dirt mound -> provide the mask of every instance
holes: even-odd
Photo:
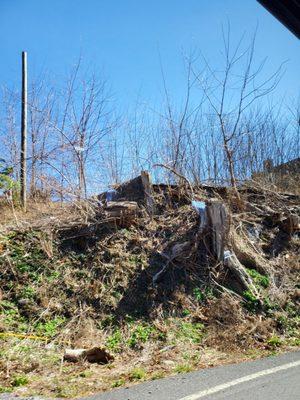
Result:
[[[197,354],[207,348],[219,352],[247,351],[254,347],[263,351],[273,351],[285,345],[299,344],[299,288],[300,240],[298,226],[300,212],[298,196],[245,187],[240,189],[242,210],[230,188],[153,185],[151,191],[152,202],[145,196],[140,196],[136,206],[127,211],[126,197],[122,188],[122,197],[108,207],[105,196],[89,204],[88,218],[75,218],[68,223],[57,220],[46,228],[36,220],[34,227],[20,226],[3,233],[0,242],[1,294],[0,340],[8,344],[11,336],[26,340],[30,336],[62,348],[66,346],[103,346],[118,355],[113,364],[120,366],[129,357],[136,358],[137,365],[160,366],[164,372],[172,371],[171,363],[182,363],[183,354],[188,353],[194,369],[200,361],[193,358],[191,352]],[[42,374],[42,364],[26,363],[22,366],[13,363],[18,375],[28,369]],[[208,228],[202,221],[218,221],[222,211],[227,215],[218,229],[210,224]],[[12,385],[8,374],[0,376],[5,387]],[[118,372],[118,379],[127,380],[124,368]],[[164,363],[166,356],[170,363],[168,367]],[[168,352],[169,346],[173,348],[171,357]]]

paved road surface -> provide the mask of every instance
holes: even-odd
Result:
[[[232,400],[300,400],[300,351],[273,357],[271,357],[260,360],[233,365],[217,367],[186,374],[177,375],[173,377],[140,384],[131,388],[114,390],[104,394],[95,395],[87,399],[92,400],[196,400],[200,399],[209,400],[219,400],[223,399]]]

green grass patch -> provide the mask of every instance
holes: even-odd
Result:
[[[120,387],[125,385],[126,383],[125,379],[123,378],[119,378],[121,379],[118,379],[112,382],[111,387],[114,388]]]
[[[269,278],[265,275],[260,274],[257,270],[253,269],[247,269],[248,274],[249,274],[253,281],[256,285],[264,288],[268,288],[270,284]]]
[[[121,351],[122,341],[122,334],[120,330],[121,329],[117,329],[111,335],[107,337],[105,344],[108,349],[115,352],[119,352]]]
[[[52,337],[58,334],[60,329],[64,323],[66,318],[58,316],[51,320],[44,322],[38,322],[35,326],[35,332],[40,335],[43,336]]]
[[[272,348],[273,349],[275,349],[283,345],[283,341],[277,336],[275,335],[273,336],[267,340],[267,342],[268,346]]]
[[[130,348],[135,348],[148,341],[153,333],[155,332],[155,328],[149,324],[138,324],[133,330],[128,340],[127,339],[127,343]]]
[[[191,366],[188,364],[178,364],[174,369],[175,372],[178,373],[187,373],[192,371],[192,366]]]
[[[204,325],[201,323],[194,323],[186,321],[181,321],[176,332],[176,338],[185,342],[189,342],[199,344],[197,343],[201,343],[204,336]]]
[[[19,376],[15,376],[12,381],[11,384],[13,387],[18,387],[26,385],[30,382],[29,381],[26,375],[17,375]]]
[[[130,373],[129,378],[131,381],[137,380],[141,380],[145,378],[146,376],[146,372],[143,368],[137,367],[138,368],[134,368]]]

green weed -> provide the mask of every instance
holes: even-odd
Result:
[[[120,379],[113,381],[111,385],[112,388],[115,388],[123,386],[127,383],[126,382],[124,378],[120,378]]]
[[[292,346],[296,346],[296,347],[300,346],[300,338],[292,338],[291,342],[290,340],[290,345]]]
[[[19,313],[17,308],[15,304],[11,302],[6,300],[2,300],[1,302],[0,300],[0,308],[4,315],[10,315],[14,316],[18,314]]]
[[[209,287],[205,287],[205,288],[201,290],[199,287],[193,289],[193,295],[196,300],[200,303],[201,303],[214,298],[214,294],[212,289]]]
[[[22,298],[33,299],[35,297],[36,293],[36,291],[34,287],[30,286],[25,286],[22,290],[20,294],[21,299]]]
[[[80,372],[79,377],[84,378],[88,378],[92,376],[93,374],[93,372],[89,370],[85,370],[85,371]]]
[[[165,375],[163,371],[159,371],[152,374],[154,375],[151,376],[151,380],[153,380],[162,379]]]
[[[201,343],[202,340],[204,335],[204,325],[201,323],[181,322],[179,328],[176,333],[176,337],[181,340],[186,341],[188,341],[194,343]]]
[[[137,367],[132,370],[129,376],[129,379],[132,380],[139,380],[144,379],[146,375],[146,371],[142,368]]]
[[[115,332],[106,339],[106,347],[110,350],[117,352],[118,352],[121,350],[122,338],[122,334],[120,330],[118,328]]]
[[[155,330],[152,326],[143,324],[140,324],[136,326],[131,334],[131,335],[127,342],[130,348],[134,348],[141,344],[141,343],[145,343],[149,340],[151,335]]]
[[[254,312],[258,310],[259,306],[259,300],[253,295],[251,291],[248,290],[243,292],[243,295],[247,302],[246,305],[246,307],[249,311]]]
[[[279,347],[283,344],[282,340],[277,336],[275,335],[273,336],[267,340],[267,344],[272,348],[274,349]]]
[[[14,377],[11,383],[13,387],[17,387],[27,385],[29,381],[27,377],[25,376],[27,375],[19,375],[15,377]]]
[[[203,302],[205,298],[204,293],[198,288],[194,288],[193,293],[195,299],[199,302]]]
[[[38,334],[44,336],[52,337],[56,335],[58,332],[58,328],[65,322],[65,318],[61,317],[58,316],[51,320],[46,322],[39,322],[35,325],[35,329]]]
[[[58,271],[52,271],[46,278],[47,281],[50,282],[56,281],[60,276],[62,274]]]
[[[257,270],[253,269],[247,269],[247,271],[250,276],[253,280],[254,284],[255,284],[264,288],[268,288],[270,284],[269,278],[267,276],[260,274]]]
[[[12,392],[13,388],[12,387],[8,387],[2,386],[0,384],[0,394],[3,393],[7,393]]]
[[[186,364],[179,364],[175,367],[174,371],[177,373],[187,373],[192,371],[192,367],[190,365]]]

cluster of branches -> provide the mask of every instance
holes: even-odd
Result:
[[[167,86],[167,79],[163,71],[164,98],[159,110],[154,110],[148,105],[137,105],[133,111],[122,117],[117,115],[116,108],[106,80],[93,73],[82,73],[81,59],[71,71],[62,88],[53,87],[45,77],[32,83],[28,94],[29,120],[29,169],[28,184],[32,197],[46,192],[59,199],[81,198],[102,190],[110,184],[118,183],[146,169],[152,170],[155,164],[165,164],[168,168],[154,171],[154,176],[157,180],[175,179],[170,171],[175,171],[195,183],[206,181],[218,184],[229,184],[236,188],[239,181],[248,178],[256,172],[262,170],[265,160],[271,160],[276,165],[300,156],[300,131],[299,127],[300,107],[295,103],[284,104],[283,100],[272,103],[269,96],[275,91],[282,75],[282,66],[272,73],[265,72],[265,60],[257,65],[254,59],[255,36],[246,47],[243,38],[235,47],[231,47],[230,32],[229,28],[223,35],[223,65],[216,68],[203,56],[184,57],[186,69],[186,89],[183,98],[172,101]],[[3,92],[0,132],[2,158],[12,167],[12,175],[15,181],[19,181],[19,120],[20,94],[5,88]]]

